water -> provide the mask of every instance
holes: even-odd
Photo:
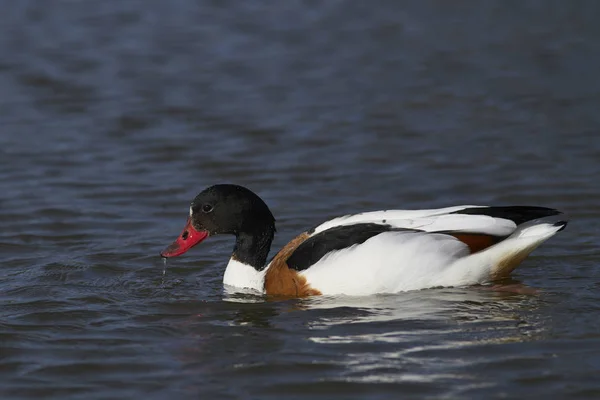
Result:
[[[2,399],[199,398],[308,398],[312,399],[598,397],[600,364],[598,242],[600,238],[600,136],[600,29],[597,2],[381,2],[337,1],[236,2],[179,0],[170,2],[122,0],[89,2],[37,1],[2,2],[0,17],[0,255],[0,392]],[[375,209],[440,207],[457,204],[527,204],[555,207],[570,213],[570,226],[535,252],[514,274],[515,282],[538,290],[533,294],[490,291],[483,288],[439,289],[365,298],[327,297],[282,301],[223,293],[221,281],[233,238],[213,238],[165,266],[157,253],[180,233],[193,195],[217,181],[247,185],[266,199],[277,219],[275,250],[306,228],[335,215]]]

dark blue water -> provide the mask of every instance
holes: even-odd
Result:
[[[528,2],[262,1],[6,1],[0,2],[0,390],[2,399],[233,398],[385,399],[390,398],[594,398],[600,396],[600,283],[598,243],[600,239],[600,79],[600,5],[595,2]],[[327,297],[282,301],[222,293],[221,277],[233,244],[231,238],[215,238],[165,266],[157,253],[181,231],[193,195],[218,181],[248,185],[265,199],[277,217],[276,249],[303,230],[332,216],[376,209],[441,207],[457,204],[525,204],[555,207],[571,214],[570,226],[533,253],[513,275],[517,283],[538,289],[537,294],[499,292],[477,288],[438,289],[363,298]]]

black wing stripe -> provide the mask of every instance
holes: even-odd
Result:
[[[468,208],[450,213],[453,214],[482,215],[485,215],[496,218],[501,218],[510,220],[514,222],[518,225],[533,220],[545,217],[562,214],[558,210],[549,208],[532,206],[501,206],[499,207],[480,207]]]
[[[417,231],[412,229],[395,228],[389,225],[385,225],[372,223],[362,223],[358,224],[337,226],[314,235],[305,241],[288,257],[287,262],[288,267],[297,271],[305,270],[316,263],[327,254],[333,251],[341,250],[355,245],[364,243],[368,239],[385,232],[396,231]]]

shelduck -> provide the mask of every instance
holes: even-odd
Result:
[[[186,225],[178,238],[161,253],[161,257],[177,257],[210,236],[221,234],[235,235],[236,240],[232,255],[225,270],[223,284],[230,287],[252,289],[267,295],[299,297],[314,295],[363,295],[390,293],[436,287],[463,286],[486,283],[507,277],[530,252],[566,226],[567,221],[562,213],[554,209],[534,206],[503,206],[499,207],[464,205],[437,209],[413,210],[390,210],[367,212],[335,218],[301,233],[287,244],[267,264],[267,258],[275,232],[275,220],[269,208],[261,198],[245,187],[229,184],[220,184],[209,187],[197,195],[191,204]]]

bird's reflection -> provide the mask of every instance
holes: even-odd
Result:
[[[266,297],[254,292],[225,291],[222,301],[211,306],[213,314],[197,320],[190,332],[194,332],[194,345],[186,347],[183,357],[188,370],[198,374],[215,374],[248,373],[280,363],[293,364],[295,359],[300,363],[311,362],[324,363],[338,370],[338,378],[345,381],[368,382],[408,382],[421,384],[450,379],[464,380],[466,385],[493,385],[493,382],[481,381],[476,364],[490,355],[491,359],[505,357],[493,349],[501,344],[531,341],[544,334],[546,323],[538,309],[544,305],[543,295],[515,281],[509,281],[487,286],[433,289],[394,294],[362,297],[340,296],[323,296],[300,299],[281,299]],[[238,362],[234,365],[222,361],[222,351],[235,352]]]
[[[251,323],[255,320],[251,315],[260,316],[256,321],[260,326],[269,326],[269,318],[273,318],[284,312],[307,312],[316,316],[308,325],[313,329],[319,329],[338,324],[378,322],[396,320],[452,320],[459,321],[479,319],[491,319],[495,320],[510,319],[514,317],[514,312],[522,307],[532,306],[540,291],[511,279],[493,284],[458,288],[442,288],[414,291],[392,294],[365,296],[319,296],[297,299],[264,296],[254,291],[225,289],[223,299],[227,303],[240,303],[239,309],[233,322]],[[329,310],[326,317],[319,318],[317,311]],[[257,308],[242,306],[241,304],[263,304]],[[262,308],[269,308],[269,314],[261,313]],[[307,315],[303,313],[299,318],[306,319]]]
[[[457,371],[481,361],[486,353],[500,344],[525,342],[535,340],[544,334],[546,321],[539,317],[538,308],[544,304],[536,291],[513,281],[505,283],[480,287],[424,290],[393,295],[362,297],[323,297],[306,299],[297,304],[298,308],[314,314],[310,321],[310,332],[307,339],[327,352],[344,353],[343,380],[366,382],[428,382],[447,379],[463,379],[470,384],[479,380],[476,373],[458,374]],[[336,314],[332,310],[360,309],[361,313],[344,313]],[[504,357],[491,350],[493,356]],[[482,357],[473,357],[480,351]]]

